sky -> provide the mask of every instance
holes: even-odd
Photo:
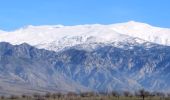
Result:
[[[0,30],[13,30],[30,25],[55,25],[60,24],[65,25],[69,25],[92,24],[111,24],[130,21],[134,21],[147,23],[153,25],[153,26],[164,27],[170,28],[170,0],[0,0]]]

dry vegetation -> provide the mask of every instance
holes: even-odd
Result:
[[[134,93],[129,93],[131,92],[126,91],[122,93],[121,94],[117,92],[107,93],[96,93],[92,92],[82,93],[77,94],[72,92],[66,93],[68,94],[54,93],[48,93],[44,95],[41,95],[36,93],[31,96],[25,95],[18,96],[12,95],[7,97],[3,96],[1,96],[0,100],[170,100],[170,94],[167,93],[155,92],[150,93],[150,92],[142,90],[139,91]]]

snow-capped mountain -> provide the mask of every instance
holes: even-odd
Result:
[[[61,50],[68,47],[74,46],[78,44],[91,43],[114,43],[116,44],[120,42],[125,42],[123,43],[129,42],[142,43],[147,42],[151,42],[159,44],[168,45],[170,45],[170,29],[163,28],[153,27],[147,24],[131,21],[129,21],[131,22],[108,25],[101,25],[97,24],[91,25],[87,25],[67,26],[58,25],[50,26],[30,26],[26,27],[10,32],[2,32],[0,35],[0,41],[3,42],[8,42],[15,45],[18,44],[27,43],[31,45],[39,48],[43,48],[48,50],[52,50],[56,51]]]
[[[170,91],[170,83],[169,79],[170,75],[170,35],[170,29],[154,27],[147,24],[131,21],[131,22],[108,25],[98,25],[100,24],[90,25],[64,26],[60,25],[48,26],[30,26],[10,32],[1,31],[0,34],[0,94],[30,93],[41,92],[39,93],[50,92],[62,92],[75,91],[73,92],[89,91],[110,92],[114,90],[121,91],[127,90],[134,91],[143,88],[153,91],[157,90],[162,91]]]

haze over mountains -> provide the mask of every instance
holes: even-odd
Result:
[[[54,92],[65,92],[72,91],[76,92],[85,91],[91,91],[110,92],[114,90],[119,91],[126,91],[124,90],[134,91],[143,88],[152,91],[158,90],[161,91],[170,91],[170,83],[169,79],[170,75],[170,29],[164,28],[154,27],[148,24],[131,21],[130,22],[108,25],[102,25],[98,24],[90,25],[64,26],[60,25],[34,26],[30,26],[10,32],[0,31],[0,88],[1,94],[5,94],[41,92],[45,92],[49,91]]]

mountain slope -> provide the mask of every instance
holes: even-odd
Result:
[[[170,47],[163,46],[157,45],[153,45],[149,48],[145,48],[144,44],[142,45],[135,46],[132,48],[128,49],[113,47],[112,45],[108,45],[100,46],[94,50],[92,51],[80,50],[81,47],[77,47],[70,49],[67,50],[59,54],[59,60],[57,64],[56,63],[57,69],[57,70],[62,71],[69,76],[70,76],[75,80],[79,82],[84,85],[94,89],[98,91],[106,91],[119,90],[117,91],[129,90],[133,91],[142,88],[153,91],[154,90],[165,91],[169,91],[170,87],[168,78],[170,74],[169,75],[170,65],[169,61],[170,59],[169,53],[170,51]]]
[[[0,43],[0,80],[1,78],[0,84],[2,93],[5,91],[11,91],[8,94],[11,92],[18,94],[24,93],[47,92],[49,91],[54,92],[58,91],[62,92],[75,91],[82,91],[80,90],[86,91],[87,89],[71,80],[66,76],[64,76],[54,70],[53,67],[52,62],[48,62],[49,59],[55,59],[56,52],[51,52],[44,50],[40,50],[30,46],[26,44],[23,44],[14,46],[7,43]],[[12,87],[15,86],[15,88]]]
[[[27,93],[31,93],[31,91],[38,92],[57,91],[61,92],[76,91],[76,92],[83,91],[91,91],[89,90],[98,91],[102,91],[109,92],[114,90],[121,91],[128,90],[132,91],[144,88],[151,91],[157,90],[162,91],[170,91],[170,83],[169,79],[170,75],[169,73],[170,67],[169,59],[170,61],[170,47],[153,44],[151,44],[150,48],[146,48],[145,44],[134,46],[131,48],[118,48],[111,45],[105,44],[87,44],[90,45],[99,45],[96,48],[90,51],[85,49],[83,45],[78,45],[64,50],[59,52],[47,51],[48,50],[37,49],[26,44],[14,46],[7,43],[0,43],[0,66],[1,72],[0,76],[1,81],[0,82],[2,94],[5,91],[10,91],[14,94],[13,90]],[[16,86],[17,89],[15,89],[11,86]]]

